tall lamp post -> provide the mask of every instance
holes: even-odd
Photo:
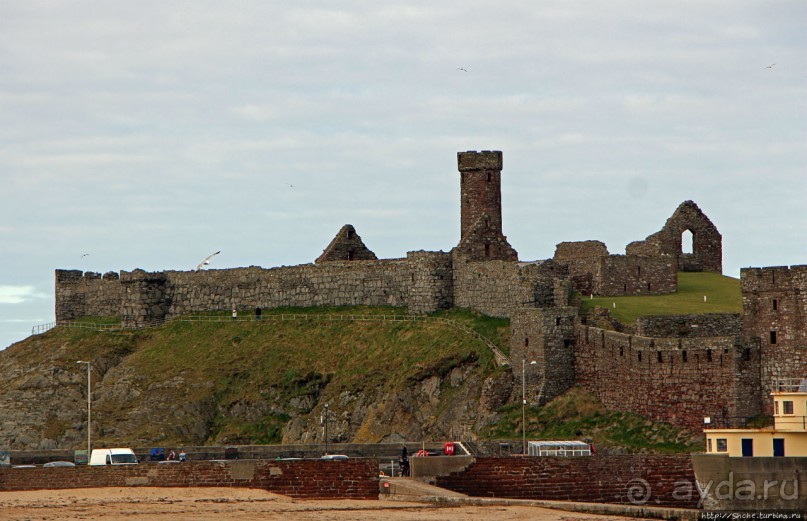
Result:
[[[522,454],[525,455],[527,454],[526,433],[526,414],[525,410],[526,406],[526,360],[522,357]],[[535,365],[538,363],[534,360],[530,362],[530,365]]]
[[[77,361],[78,364],[87,364],[87,410],[88,414],[87,427],[87,459],[88,464],[91,452],[91,402],[92,404],[91,395],[91,368],[92,362],[88,361]]]
[[[325,455],[329,454],[328,453],[328,431],[329,409],[329,404],[326,403],[324,406],[324,411],[322,420],[324,425],[324,433]]]

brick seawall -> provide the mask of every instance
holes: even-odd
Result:
[[[473,496],[524,499],[574,501],[578,502],[628,504],[682,508],[697,508],[699,498],[691,461],[689,455],[619,455],[613,456],[595,455],[591,457],[565,458],[541,457],[479,458],[464,471],[438,478],[436,485]]]
[[[212,462],[187,462],[179,464],[143,464],[130,466],[57,468],[0,468],[0,491],[109,487],[129,487],[138,486],[161,487],[235,487],[258,488],[296,498],[318,499],[323,498],[378,499],[378,460],[368,458],[343,461],[277,461],[243,460]]]

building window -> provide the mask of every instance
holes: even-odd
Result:
[[[770,331],[770,344],[773,345],[777,344],[777,332],[775,331]]]
[[[743,352],[743,360],[746,361],[750,361],[751,359],[751,352],[750,348],[745,348]]]
[[[711,349],[707,349],[706,353],[707,355],[707,361],[711,362],[712,360],[712,351]]]
[[[485,253],[485,257],[490,257],[491,255],[491,247],[490,243],[485,243],[484,248]]]
[[[624,356],[624,347],[622,346],[620,346],[620,356]]]
[[[347,230],[346,233],[346,238],[349,239],[353,239],[355,234],[355,231],[353,230]]]
[[[657,361],[662,364],[663,360],[662,352],[658,351],[657,354]]]
[[[707,452],[711,452],[713,451],[712,440],[710,437],[707,441],[708,446],[707,448]]]
[[[727,452],[727,439],[723,438],[720,438],[716,439],[716,452]]]
[[[642,360],[642,353],[640,350],[638,353],[638,361],[641,362]]]
[[[682,361],[687,363],[688,359],[687,351],[682,351]]]
[[[774,403],[774,414],[778,416],[779,414],[779,402],[775,400]]]
[[[527,337],[525,337],[524,342],[524,347],[529,347],[529,338]]]
[[[792,415],[794,414],[794,410],[793,401],[784,401],[782,402],[783,408],[783,414],[788,415]]]
[[[772,308],[774,311],[778,310],[778,303],[779,305],[778,299],[773,299],[772,302]]]
[[[640,277],[641,277],[641,267],[639,266],[637,266],[637,276]]]
[[[355,254],[353,250],[349,250],[348,253],[347,260],[351,261],[355,259]]]
[[[559,326],[561,323],[561,319],[560,317],[556,317],[555,322],[556,320],[556,326]]]

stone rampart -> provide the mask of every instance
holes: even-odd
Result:
[[[589,457],[513,457],[479,458],[464,471],[437,478],[436,482],[438,486],[473,496],[524,499],[627,504],[684,508],[697,508],[699,496],[689,455],[596,455]]]
[[[85,316],[120,316],[120,304],[123,293],[118,274],[110,271],[103,275],[98,273],[90,272],[83,273],[79,270],[56,270],[55,279],[56,321],[71,320]]]
[[[652,419],[696,429],[702,427],[704,417],[725,418],[732,416],[751,416],[759,413],[759,399],[752,399],[759,396],[759,350],[744,345],[739,337],[653,338],[625,334],[582,325],[577,327],[575,373],[577,382],[597,396],[607,408],[628,412],[633,412]]]
[[[0,468],[0,491],[111,487],[234,487],[259,488],[296,498],[315,499],[335,498],[346,499],[378,499],[378,462],[374,459],[351,459],[344,461],[304,460],[294,461],[240,460],[214,462],[191,461],[174,465],[146,464],[126,466],[55,468],[32,468],[24,469]]]

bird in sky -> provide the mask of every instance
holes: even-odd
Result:
[[[88,253],[86,253],[81,256],[82,259],[90,254]]]
[[[772,64],[764,68],[771,69],[776,65],[776,64],[777,63],[772,63]]]
[[[468,71],[464,68],[458,67],[457,70],[460,71],[466,72]]]
[[[293,187],[295,186],[290,183],[286,182],[285,184],[292,188],[295,188]]]
[[[214,253],[205,258],[202,262],[198,264],[195,271],[199,271],[205,266],[210,264],[210,261],[212,257],[220,253],[220,251],[218,251]]]

